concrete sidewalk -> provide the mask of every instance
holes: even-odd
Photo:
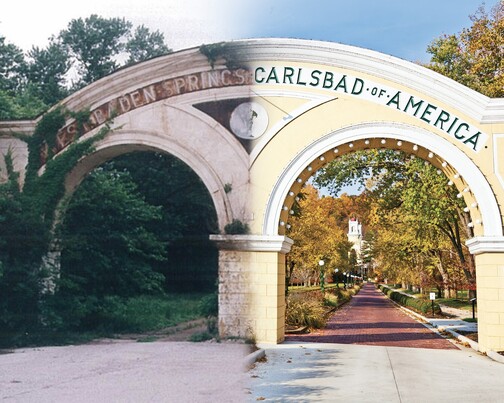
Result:
[[[504,365],[493,361],[469,349],[457,350],[444,350],[355,345],[307,343],[307,344],[285,343],[281,345],[263,345],[266,351],[267,361],[256,365],[249,373],[251,380],[251,393],[249,401],[259,400],[289,402],[460,402],[502,402],[504,395]]]

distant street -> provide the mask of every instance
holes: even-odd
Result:
[[[365,284],[360,292],[345,306],[332,315],[325,329],[304,335],[287,335],[287,341],[355,344],[387,346],[442,349],[457,349],[454,345],[416,321],[400,310],[371,284]]]

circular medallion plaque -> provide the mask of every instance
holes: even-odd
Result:
[[[232,112],[230,120],[230,126],[234,134],[240,138],[247,140],[253,140],[258,138],[265,132],[268,125],[268,116],[264,107],[256,102],[246,102],[237,106]]]

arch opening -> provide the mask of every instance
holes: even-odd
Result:
[[[404,125],[385,123],[383,124],[363,124],[335,131],[319,139],[297,155],[283,172],[270,196],[266,211],[263,229],[264,235],[284,235],[291,207],[297,194],[305,182],[320,168],[340,155],[363,149],[382,148],[404,151],[427,161],[446,175],[448,184],[458,187],[460,197],[465,199],[467,212],[471,215],[475,236],[502,236],[502,220],[495,197],[486,179],[474,163],[461,151],[446,141],[425,130]]]
[[[218,251],[209,240],[209,234],[217,232],[217,215],[210,195],[203,182],[191,168],[173,155],[150,152],[134,152],[130,149],[98,165],[84,176],[65,206],[59,230],[60,266],[53,293],[46,297],[52,301],[53,312],[62,318],[64,327],[81,331],[99,327],[106,331],[136,331],[156,330],[159,326],[171,326],[177,315],[187,320],[200,318],[199,301],[215,293],[218,271]],[[126,318],[119,318],[125,312],[129,312]]]
[[[67,194],[71,194],[78,186],[89,172],[107,161],[127,153],[138,152],[151,152],[171,155],[184,163],[198,176],[206,188],[211,198],[217,214],[218,228],[222,228],[231,220],[232,214],[228,200],[219,176],[206,161],[204,157],[185,147],[175,140],[145,132],[124,133],[120,131],[114,131],[108,135],[106,139],[96,146],[96,150],[91,154],[83,158],[66,177],[65,186]]]

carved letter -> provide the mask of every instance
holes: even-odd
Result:
[[[128,112],[131,108],[131,104],[129,100],[126,96],[123,96],[119,98],[119,102],[121,109],[122,113],[124,113]]]
[[[154,85],[151,85],[148,87],[143,88],[143,95],[145,103],[148,103],[156,101],[156,94]]]

